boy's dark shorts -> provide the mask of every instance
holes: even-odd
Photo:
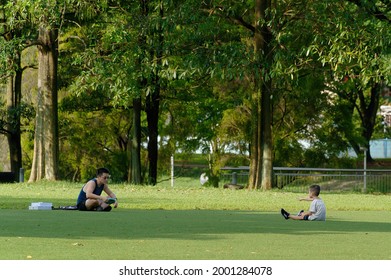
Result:
[[[303,220],[309,220],[309,215],[305,215],[303,218]]]

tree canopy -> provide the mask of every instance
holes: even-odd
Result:
[[[0,77],[4,105],[0,115],[0,131],[8,137],[10,149],[15,155],[14,162],[18,162],[30,171],[32,180],[44,178],[55,179],[86,180],[100,166],[111,168],[114,180],[154,184],[168,167],[170,156],[178,152],[187,153],[202,151],[209,165],[209,176],[218,179],[220,167],[231,163],[250,166],[249,187],[269,189],[273,186],[272,166],[314,166],[337,165],[342,152],[350,148],[358,152],[361,146],[368,147],[373,136],[385,131],[379,124],[381,120],[377,114],[379,106],[388,102],[382,94],[389,89],[391,82],[391,11],[389,1],[345,0],[308,1],[300,0],[221,0],[198,1],[194,0],[86,1],[15,0],[0,2]],[[36,112],[35,123],[29,109],[33,106]],[[20,96],[20,102],[11,102],[13,96]],[[16,123],[16,130],[10,130],[10,122]],[[10,117],[14,111],[24,112]],[[35,70],[37,79],[32,79]]]

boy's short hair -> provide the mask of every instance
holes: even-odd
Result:
[[[104,174],[105,173],[110,174],[109,170],[107,168],[101,167],[103,168],[99,168],[97,171],[97,177],[98,177]]]
[[[315,196],[319,196],[320,192],[320,186],[318,185],[313,185],[311,186],[310,187],[310,192],[314,194]]]

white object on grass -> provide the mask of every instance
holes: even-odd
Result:
[[[48,202],[34,202],[29,206],[29,210],[52,210],[52,205],[53,207],[52,203]]]
[[[201,185],[204,185],[208,180],[208,175],[207,177],[206,173],[202,173],[200,177],[200,181]]]

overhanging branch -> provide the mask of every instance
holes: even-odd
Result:
[[[376,18],[382,21],[387,21],[385,22],[391,23],[391,19],[375,5],[375,3],[372,4],[372,7],[369,7],[363,4],[364,3],[360,0],[347,0],[347,1],[352,3],[362,9],[369,14],[373,15]],[[381,2],[388,7],[391,5],[384,3],[382,0]]]

